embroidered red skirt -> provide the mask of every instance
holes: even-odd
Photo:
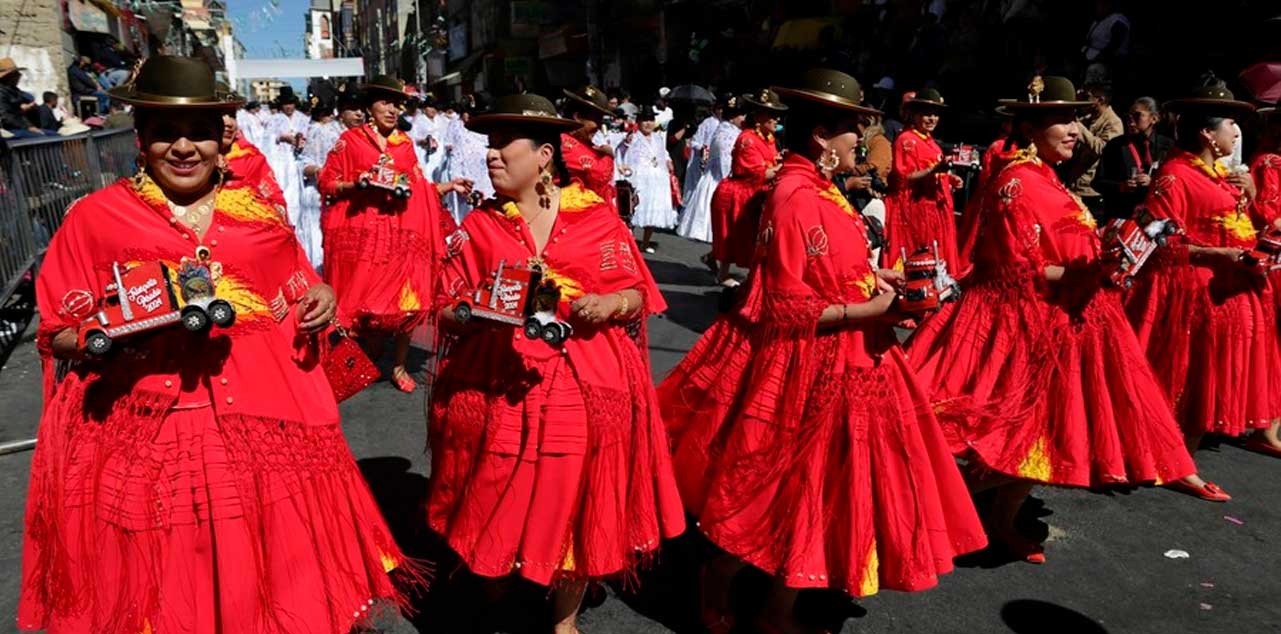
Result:
[[[724,180],[718,185],[712,199],[712,255],[717,261],[728,262],[744,268],[750,265],[755,252],[760,219],[764,202],[764,190],[761,185],[742,179],[730,177]]]
[[[390,535],[337,426],[308,426],[242,418],[217,418],[208,405],[170,410],[151,423],[86,423],[75,429],[42,428],[42,452],[41,460],[62,465],[55,526],[32,525],[24,556],[25,589],[17,623],[21,629],[47,628],[50,633],[136,634],[140,632],[318,634],[345,634],[355,625],[369,622],[379,608],[406,602],[387,574],[398,566],[413,574]]]
[[[957,236],[957,224],[949,191],[946,199],[930,197],[913,196],[910,189],[903,189],[895,192],[885,198],[886,213],[886,248],[882,249],[881,263],[886,268],[901,268],[902,253],[911,255],[921,248],[932,248],[937,241],[939,255],[947,262],[950,273],[955,276],[964,268],[958,257]]]

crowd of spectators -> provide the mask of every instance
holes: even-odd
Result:
[[[67,84],[70,92],[65,98],[54,92],[43,92],[39,97],[25,89],[22,81],[24,68],[18,66],[12,58],[0,58],[0,137],[15,139],[74,134],[93,128],[122,127],[131,123],[121,104],[114,103],[106,91],[129,81],[137,61],[117,47],[101,47],[94,51],[94,57],[84,55],[77,58],[67,69]]]

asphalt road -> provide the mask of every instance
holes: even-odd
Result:
[[[799,608],[807,618],[832,625],[843,622],[843,632],[1138,634],[1224,633],[1241,634],[1281,632],[1281,547],[1281,462],[1225,445],[1198,453],[1201,472],[1236,496],[1231,503],[1215,505],[1159,489],[1100,492],[1041,488],[1027,510],[1027,520],[1044,523],[1049,533],[1048,564],[1040,567],[980,557],[965,561],[935,589],[919,594],[884,593],[855,603],[827,593],[804,595]],[[353,450],[399,540],[412,553],[436,561],[436,578],[430,593],[418,601],[418,615],[384,624],[390,634],[418,634],[480,631],[535,632],[544,592],[518,583],[501,602],[482,607],[475,583],[422,527],[418,513],[428,473],[422,393],[407,397],[382,382],[344,404],[344,427]],[[657,565],[640,579],[639,589],[608,586],[584,613],[580,624],[585,634],[699,633],[694,570],[708,548],[692,535],[667,544]],[[660,251],[648,259],[670,305],[668,313],[651,321],[650,343],[656,379],[674,365],[713,319],[716,299],[710,276],[696,260],[707,249],[671,236],[660,236]],[[17,598],[23,513],[30,452],[0,457],[0,632],[11,630]],[[28,329],[27,340],[13,350],[0,376],[0,442],[33,436],[40,407],[40,371]],[[765,578],[749,571],[737,581],[737,600],[745,614],[760,604]],[[1170,550],[1186,551],[1187,558],[1166,557]]]

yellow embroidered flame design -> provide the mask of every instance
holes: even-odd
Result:
[[[387,139],[388,146],[398,145],[409,142],[409,138],[406,134],[399,130],[395,130]]]
[[[501,209],[505,217],[510,220],[514,220],[521,217],[521,213],[516,203],[512,201],[508,201],[501,205]]]
[[[1076,217],[1079,222],[1090,230],[1093,231],[1097,229],[1097,223],[1095,219],[1087,208],[1082,208]]]
[[[250,155],[252,153],[250,149],[242,144],[238,138],[225,155],[226,160],[231,160]]]
[[[272,319],[270,307],[264,298],[250,289],[248,285],[232,275],[223,274],[215,284],[215,292],[216,296],[231,303],[236,312],[237,323],[261,318],[266,319]]]
[[[1018,467],[1017,475],[1027,479],[1044,482],[1049,481],[1052,476],[1052,468],[1050,462],[1045,437],[1040,437],[1034,444]]]
[[[153,629],[151,626],[149,619],[144,619],[143,625],[143,629],[141,630],[140,634],[153,634]]]
[[[864,597],[877,594],[879,590],[879,558],[877,550],[877,544],[874,539],[869,547],[869,551],[867,556],[859,591],[859,595]]]
[[[162,191],[154,181],[146,175],[143,175],[134,181],[134,188],[136,192],[143,201],[154,206],[167,206],[167,200]]]
[[[854,282],[855,286],[860,290],[865,298],[869,298],[873,297],[877,289],[877,281],[874,273],[869,272],[861,279]]]
[[[422,309],[421,301],[417,293],[413,288],[410,281],[406,280],[400,292],[398,304],[398,308],[403,311],[408,312],[417,311]]]
[[[385,573],[389,573],[399,567],[400,563],[399,560],[390,554],[380,551],[380,560]]]
[[[1221,225],[1225,231],[1234,237],[1243,240],[1253,240],[1257,239],[1257,232],[1249,215],[1234,211],[1221,216],[1216,217],[1215,221]]]
[[[560,211],[567,212],[580,212],[603,203],[603,199],[594,192],[575,182],[560,190]]]
[[[857,213],[848,201],[839,191],[834,184],[824,190],[820,190],[819,196],[837,205],[843,212],[852,217],[856,217]]]
[[[559,569],[563,571],[571,572],[575,570],[574,545],[573,533],[571,532],[567,539],[567,543],[564,556]]]
[[[543,277],[551,281],[559,288],[562,301],[572,301],[585,294],[584,290],[579,282],[573,279],[561,274],[549,266],[543,265]]]
[[[272,224],[283,224],[283,220],[279,211],[257,195],[253,188],[245,187],[239,187],[219,190],[215,207],[217,211],[234,220],[245,222],[262,222]]]

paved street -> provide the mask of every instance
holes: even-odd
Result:
[[[1281,462],[1227,445],[1197,454],[1203,474],[1233,494],[1236,500],[1219,506],[1155,488],[1109,492],[1039,489],[1028,516],[1049,525],[1048,565],[1002,564],[983,558],[967,561],[934,591],[911,595],[888,592],[855,604],[822,593],[803,597],[802,610],[820,621],[844,621],[844,632],[1148,634],[1281,632],[1281,547]],[[436,581],[415,618],[386,624],[388,633],[466,632],[474,618],[484,617],[502,632],[530,632],[542,596],[537,589],[516,585],[498,607],[476,608],[474,583],[422,529],[417,514],[428,474],[422,394],[406,397],[382,382],[344,405],[346,435],[398,537],[411,553],[437,561]],[[642,576],[638,593],[612,586],[581,619],[584,634],[696,633],[697,610],[692,571],[707,547],[689,536],[668,545],[655,569]],[[660,236],[661,248],[649,261],[671,307],[667,315],[653,320],[650,339],[656,378],[669,370],[710,323],[717,303],[712,280],[696,259],[706,248],[669,236]],[[0,457],[0,631],[10,631],[17,598],[23,511],[30,451]],[[29,330],[0,373],[0,442],[30,437],[36,429],[40,397],[40,372]],[[745,610],[760,604],[762,578],[749,573],[739,580],[739,600]],[[1170,550],[1187,551],[1188,558],[1167,558]]]

